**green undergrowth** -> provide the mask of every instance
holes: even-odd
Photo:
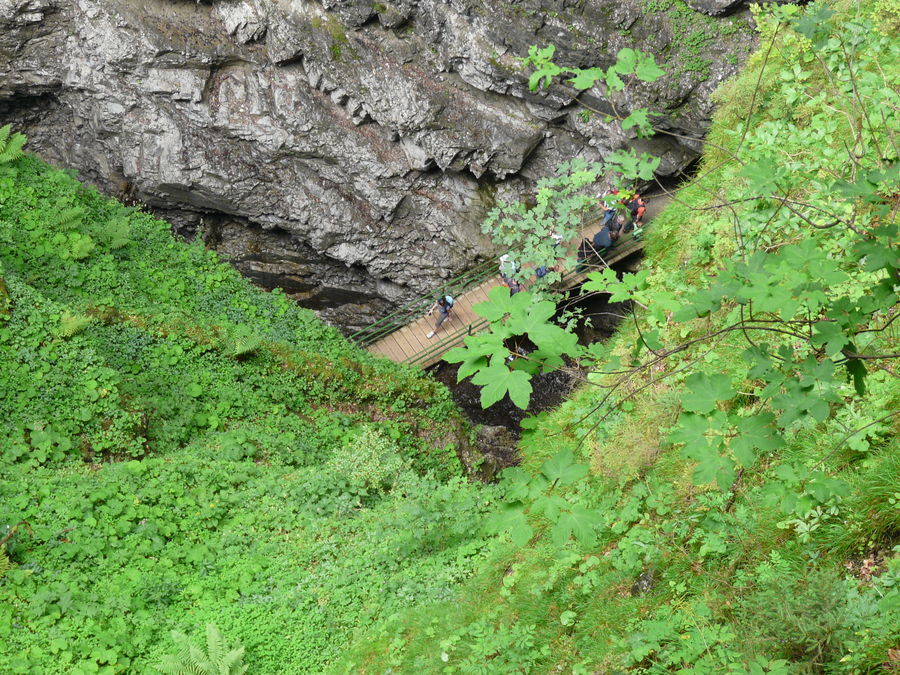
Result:
[[[560,409],[532,420],[522,439],[523,466],[500,484],[511,500],[528,505],[528,476],[544,475],[526,525],[520,506],[507,548],[495,551],[441,612],[413,609],[378,628],[353,647],[336,671],[382,673],[881,673],[900,664],[900,448],[897,437],[900,391],[896,369],[900,340],[891,320],[895,305],[878,314],[853,348],[878,357],[867,363],[863,387],[851,371],[832,367],[824,343],[814,364],[823,374],[798,385],[816,392],[809,409],[780,417],[784,437],[749,459],[702,453],[670,433],[696,420],[723,420],[727,411],[760,416],[754,377],[745,378],[747,338],[738,331],[729,331],[641,370],[604,402],[615,376],[596,373]],[[760,15],[761,46],[742,74],[718,90],[719,107],[698,178],[680,192],[649,230],[644,268],[650,271],[641,295],[650,304],[658,294],[682,299],[712,283],[726,263],[749,251],[806,250],[822,269],[809,270],[801,257],[792,259],[798,280],[838,267],[842,294],[860,299],[896,285],[896,227],[897,183],[860,180],[877,166],[896,166],[900,108],[897,92],[900,43],[862,3],[812,4],[796,30]],[[698,318],[682,322],[657,311],[654,341],[667,346],[715,333],[745,310],[728,302]],[[591,468],[590,478],[546,496],[548,465],[566,451]],[[650,355],[631,321],[604,348],[623,367]],[[698,368],[735,379],[735,393],[709,391],[710,402],[697,403],[685,382]],[[581,535],[563,545],[554,542],[562,508],[589,514]],[[876,231],[888,234],[882,259],[859,259],[846,254]],[[816,228],[769,195],[784,190]],[[830,208],[858,223],[858,232],[821,217]],[[790,349],[803,343],[765,334],[758,340]],[[849,122],[864,117],[866,129]]]
[[[410,606],[445,601],[490,548],[491,540],[472,527],[493,498],[494,489],[469,483],[456,456],[468,442],[468,430],[445,389],[418,371],[368,356],[281,293],[260,292],[201,245],[175,240],[165,223],[103,197],[68,175],[26,155],[0,163],[0,490],[0,538],[10,531],[0,562],[0,673],[144,673],[176,649],[170,631],[196,636],[211,622],[230,641],[244,644],[249,673],[320,673],[343,649],[353,632]]]
[[[662,56],[664,61],[676,77],[685,77],[698,83],[707,80],[714,62],[711,57],[721,56],[713,52],[731,41],[731,36],[748,34],[752,30],[746,13],[728,17],[710,17],[690,8],[683,0],[643,0],[642,7],[644,13],[649,16],[657,16],[665,20],[671,32],[672,39],[664,48]],[[729,61],[736,63],[737,59],[745,57],[746,52],[739,57],[735,54],[729,55]]]

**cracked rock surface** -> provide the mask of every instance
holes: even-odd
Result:
[[[0,124],[11,122],[30,137],[29,148],[55,164],[79,170],[81,178],[118,197],[145,203],[187,236],[199,235],[262,286],[279,286],[345,329],[359,327],[406,299],[433,288],[494,251],[480,231],[480,221],[497,199],[517,199],[540,177],[574,155],[594,161],[613,150],[630,145],[662,156],[661,175],[676,174],[698,156],[698,141],[664,136],[640,140],[597,117],[582,121],[571,90],[561,85],[533,94],[518,60],[532,45],[557,44],[557,63],[582,67],[610,65],[622,46],[653,52],[669,74],[615,101],[620,110],[646,105],[664,114],[660,125],[683,136],[702,137],[711,116],[710,92],[737,69],[752,42],[746,10],[715,21],[697,14],[696,27],[668,10],[647,11],[647,0],[227,0],[0,0]],[[599,90],[586,93],[594,106],[609,107]],[[705,32],[730,27],[712,41]],[[687,44],[694,66],[685,65]]]

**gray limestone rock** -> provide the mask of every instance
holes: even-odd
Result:
[[[687,5],[696,11],[715,16],[726,14],[744,5],[746,0],[685,0]]]
[[[492,481],[502,469],[518,464],[520,459],[517,448],[518,442],[517,436],[506,427],[500,426],[482,426],[477,429],[476,444],[480,454],[477,475],[486,482]]]
[[[166,216],[187,236],[199,233],[247,274],[266,286],[281,286],[343,327],[356,326],[394,303],[423,292],[495,252],[480,231],[481,220],[497,199],[516,199],[558,163],[577,155],[593,162],[613,150],[631,145],[662,156],[661,174],[676,174],[695,158],[712,110],[709,95],[716,84],[736,70],[751,41],[745,11],[736,30],[706,46],[707,72],[698,73],[668,62],[669,75],[614,102],[623,110],[647,104],[660,112],[660,125],[679,135],[639,139],[598,117],[582,121],[574,91],[561,84],[531,93],[520,61],[531,44],[557,44],[557,62],[576,67],[611,64],[618,49],[629,46],[656,53],[658,63],[677,58],[678,27],[662,12],[643,14],[642,0],[407,0],[306,0],[288,3],[271,0],[0,0],[0,123],[11,122],[30,137],[29,148],[114,195],[142,202]],[[585,101],[610,110],[601,92],[590,92]]]
[[[751,4],[750,0],[685,0],[685,3],[693,10],[712,16],[722,16],[742,9]],[[777,4],[795,4],[801,0],[773,0]]]

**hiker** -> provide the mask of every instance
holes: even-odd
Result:
[[[641,195],[636,193],[626,204],[626,206],[631,213],[631,223],[635,228],[643,226],[643,218],[646,211],[646,202],[642,199]]]
[[[510,290],[510,296],[515,295],[515,294],[524,290],[524,285],[520,282],[513,278],[509,278],[505,280],[506,285]]]
[[[602,223],[603,226],[609,226],[615,219],[617,212],[615,206],[610,206],[609,202],[613,201],[613,198],[617,197],[619,193],[619,189],[614,189],[603,197],[599,192],[596,196],[599,201],[604,211]]]
[[[518,273],[520,269],[520,265],[507,253],[499,257],[499,272],[502,279],[507,285],[514,275]]]
[[[615,241],[618,239],[618,231],[611,231],[609,227],[604,226],[593,236],[593,247],[598,253],[611,248],[615,245]]]
[[[453,307],[454,301],[450,295],[445,295],[438,298],[428,311],[428,315],[433,315],[436,309],[439,312],[434,325],[434,330],[430,331],[425,337],[429,339],[433,338],[436,332],[444,321],[450,318],[450,314]]]
[[[616,239],[624,233],[628,232],[633,228],[626,217],[620,214],[608,225],[611,235],[614,235],[614,240]]]

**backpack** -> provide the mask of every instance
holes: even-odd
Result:
[[[444,299],[446,303],[446,307],[448,310],[453,308],[454,300],[451,296],[445,294]]]
[[[593,245],[595,249],[599,250],[613,248],[614,243],[611,237],[610,231],[608,227],[603,227],[593,236]]]
[[[631,200],[626,205],[630,212],[634,215],[642,208],[640,207],[646,207],[646,203],[642,199],[640,195],[638,194]]]

